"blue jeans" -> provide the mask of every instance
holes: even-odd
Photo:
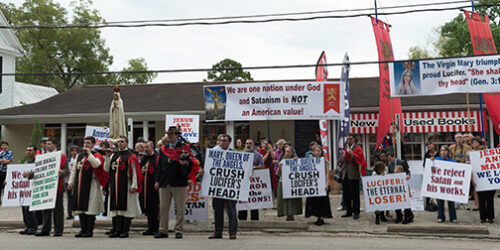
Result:
[[[442,221],[446,221],[446,219],[444,211],[444,200],[437,199],[438,218],[438,219],[442,219]],[[450,220],[451,221],[457,220],[456,213],[455,203],[452,201],[448,201],[448,205]]]

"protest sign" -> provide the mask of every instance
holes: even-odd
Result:
[[[258,82],[260,83],[236,84],[220,85],[216,86],[212,85],[204,86],[204,96],[207,120],[245,121],[252,120],[308,120],[319,119],[336,120],[343,119],[344,107],[344,85],[339,82]]]
[[[500,55],[486,55],[482,56],[478,56],[454,58],[421,60],[389,63],[390,77],[390,86],[391,96],[395,97],[400,96],[415,96],[438,95],[456,93],[485,93],[498,92],[500,85]]]
[[[427,197],[464,203],[468,203],[468,198],[471,176],[471,166],[468,164],[457,163],[449,161],[435,160],[426,160],[426,164],[424,170],[424,176],[421,191],[422,196]]]
[[[27,206],[31,205],[31,196],[32,190],[31,185],[31,181],[23,177],[23,172],[29,172],[33,171],[34,164],[11,164],[7,166],[6,178],[5,181],[6,183],[3,195],[2,203],[2,207],[19,206]]]
[[[424,198],[421,194],[421,190],[423,179],[423,175],[421,174],[413,174],[412,172],[410,179],[408,180],[409,192],[410,190],[411,209],[414,211],[423,211],[424,209]]]
[[[33,185],[32,194],[32,198],[31,202],[30,211],[35,211],[47,209],[53,209],[55,206],[57,194],[58,182],[59,177],[58,172],[60,168],[61,160],[61,151],[56,151],[58,152],[54,152],[38,155],[37,154],[35,161]]]
[[[240,152],[217,149],[207,149],[206,152],[204,172],[202,183],[202,195],[210,197],[227,199],[230,200],[239,200],[246,201],[248,198],[250,182],[250,175],[252,170],[253,158],[254,157],[253,153]]]
[[[166,115],[165,131],[167,131],[170,126],[180,127],[180,131],[183,138],[192,143],[199,143],[199,115]]]
[[[307,157],[309,158],[291,159],[285,159],[283,162],[282,169],[283,197],[286,199],[292,198],[309,197],[326,196],[326,192],[325,187],[326,187],[325,166],[324,158]]]
[[[270,173],[268,169],[258,169],[253,171],[252,176],[253,177],[250,183],[249,192],[249,196],[247,201],[239,201],[236,205],[236,210],[248,210],[269,208],[273,208],[273,196],[272,192],[271,185]]]
[[[187,186],[186,195],[186,200],[185,209],[184,220],[189,220],[208,221],[208,198],[201,196],[201,184],[199,183],[193,184],[195,183],[191,183]],[[169,218],[175,219],[176,217],[175,209],[175,205],[173,201],[172,201],[169,213]]]
[[[100,146],[101,142],[104,141],[109,141],[110,139],[110,133],[109,128],[100,127],[96,126],[86,126],[85,131],[85,137],[89,136],[93,136],[96,140],[96,146]]]
[[[410,160],[408,161],[407,161],[411,175],[422,175],[424,174],[423,161],[419,160],[421,161],[414,160]]]
[[[496,148],[494,149],[489,149],[481,151],[469,152],[471,161],[474,180],[476,184],[476,191],[496,190],[500,189],[500,148]]]
[[[402,209],[411,207],[410,197],[406,180],[406,173],[397,173],[395,174],[379,175],[362,177],[364,198],[365,202],[366,212]]]

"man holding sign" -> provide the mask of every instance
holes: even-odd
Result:
[[[245,152],[253,153],[254,155],[253,165],[253,169],[261,169],[265,168],[264,161],[261,154],[257,151],[254,149],[255,144],[253,140],[254,139],[247,139],[245,145]],[[247,210],[240,210],[242,211],[238,211],[238,219],[241,220],[247,220],[248,212]],[[251,220],[259,220],[259,211],[258,209],[254,209],[250,211],[251,213]]]
[[[25,223],[26,229],[24,230],[19,232],[20,234],[33,235],[35,234],[38,229],[38,223],[36,213],[38,212],[29,211],[29,205],[25,205],[27,206],[22,206],[22,210],[24,225]],[[37,152],[36,146],[29,145],[31,146],[26,147],[26,152],[25,152],[27,159],[26,164],[33,164],[33,166],[35,162],[36,150]],[[24,172],[23,175],[24,177]]]
[[[49,236],[52,225],[52,216],[54,216],[54,237],[62,236],[64,227],[64,219],[63,196],[63,181],[64,177],[67,173],[66,160],[66,154],[61,153],[60,161],[60,165],[57,174],[58,175],[57,188],[55,207],[48,209],[43,210],[42,214],[43,216],[43,224],[41,232],[36,233],[35,236]],[[46,143],[47,154],[56,153],[57,145],[57,140],[51,137]],[[29,211],[33,211],[37,210],[35,206],[36,202],[35,197],[35,190],[32,197],[32,205]],[[28,179],[34,178],[35,182],[39,179],[35,177],[35,172],[30,172]],[[44,163],[37,160],[35,165],[43,165]],[[44,182],[48,181],[46,178]]]
[[[232,138],[226,134],[222,134],[218,136],[218,147],[207,151],[205,163],[205,174],[202,181],[202,195],[213,197],[213,202],[215,225],[214,234],[208,239],[221,239],[224,221],[224,210],[226,207],[229,219],[229,229],[230,239],[236,239],[237,228],[236,203],[239,200],[247,200],[249,194],[250,176],[253,160],[253,154],[238,152],[228,149]]]

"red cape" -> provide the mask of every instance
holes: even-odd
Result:
[[[183,147],[178,147],[174,149],[167,148],[165,145],[161,147],[162,152],[170,159],[173,160],[178,160],[180,156],[184,153],[188,154],[190,159],[191,159],[192,165],[191,171],[189,175],[189,179],[194,183],[197,183],[196,178],[196,174],[200,169],[199,161],[194,158],[191,150],[191,146],[186,143],[181,146]]]
[[[108,172],[105,171],[103,167],[104,161],[104,160],[101,154],[97,152],[96,152],[92,155],[96,158],[101,162],[100,166],[97,168],[92,168],[93,170],[93,172],[96,176],[102,188],[104,188],[108,182],[109,176]]]
[[[142,191],[142,183],[143,179],[142,170],[137,157],[133,152],[129,157],[128,159],[128,163],[130,167],[129,170],[129,175],[132,179],[133,175],[132,170],[132,163],[135,167],[137,179],[137,188],[136,192],[139,193],[143,192]]]
[[[366,177],[366,173],[367,163],[362,150],[361,146],[357,145],[352,151],[354,159],[351,156],[344,147],[344,149],[343,149],[345,153],[345,157],[347,161],[351,162],[355,161],[354,162],[362,167],[361,171],[361,175]]]

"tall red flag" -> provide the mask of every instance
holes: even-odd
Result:
[[[380,63],[379,66],[380,77],[379,102],[379,117],[377,133],[377,145],[381,143],[383,139],[389,131],[391,124],[395,119],[395,114],[400,113],[400,120],[401,130],[403,133],[402,112],[400,98],[391,98],[390,89],[389,70],[388,63]],[[379,61],[390,61],[394,60],[392,45],[389,32],[389,25],[373,17],[371,17],[374,32],[378,51]]]
[[[469,11],[464,11],[467,21],[469,28],[472,43],[475,55],[492,54],[496,54],[497,52],[494,42],[489,24],[489,18],[487,15],[482,15],[476,12],[472,12],[472,19]],[[494,125],[495,132],[500,135],[500,92],[498,93],[485,93],[483,94],[489,115]],[[481,17],[483,16],[484,22]]]
[[[330,161],[330,154],[329,145],[330,141],[328,135],[328,124],[327,120],[319,120],[319,125],[321,137],[322,147],[326,160]],[[326,54],[323,50],[318,60],[316,68],[316,81],[322,82],[323,81],[327,81],[328,73],[326,64],[327,64],[326,58]],[[326,109],[327,105],[325,105]]]

